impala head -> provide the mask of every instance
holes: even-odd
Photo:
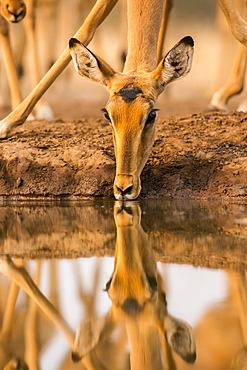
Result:
[[[106,106],[103,110],[105,116],[112,126],[116,161],[116,175],[114,183],[114,194],[116,199],[120,200],[125,199],[129,200],[137,198],[141,190],[140,177],[141,172],[147,160],[154,141],[156,112],[155,103],[158,96],[165,88],[167,84],[186,75],[190,71],[193,52],[193,41],[191,37],[185,37],[170,50],[154,71],[130,71],[127,73],[121,73],[116,71],[100,58],[96,56],[76,39],[70,39],[70,47],[71,53],[75,67],[80,75],[94,81],[104,85],[110,93],[110,97]]]
[[[141,211],[138,204],[130,202],[125,203],[117,202],[114,208],[114,215],[117,232],[117,236],[114,266],[114,270],[110,279],[106,285],[106,289],[111,300],[116,308],[125,315],[129,316],[142,314],[149,305],[153,306],[158,298],[158,276],[155,258],[152,250],[148,242],[147,236],[140,223],[141,217]]]
[[[1,0],[0,2],[1,10],[1,14],[7,21],[12,23],[16,23],[20,21],[25,17],[26,13],[26,8],[25,4],[23,0]]]
[[[114,211],[117,230],[114,270],[110,279],[106,285],[106,289],[112,302],[112,309],[115,314],[128,322],[134,319],[135,325],[138,321],[139,328],[147,326],[145,333],[148,335],[156,328],[163,338],[167,340],[169,346],[181,356],[187,362],[194,362],[196,358],[196,352],[194,338],[192,330],[188,324],[181,320],[176,319],[169,315],[167,308],[166,294],[164,290],[163,283],[161,276],[158,272],[155,257],[152,248],[149,243],[147,236],[141,225],[141,209],[137,203],[127,202],[128,203],[116,202]]]

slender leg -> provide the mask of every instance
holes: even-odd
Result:
[[[74,341],[74,333],[68,324],[54,307],[49,300],[45,297],[31,278],[26,269],[21,266],[16,266],[10,257],[2,257],[0,260],[0,271],[4,274],[9,277],[30,296],[33,300],[49,318],[54,324],[57,327],[61,330],[67,339],[69,344],[73,347]]]
[[[37,33],[36,26],[36,18],[38,9],[37,8],[37,0],[26,0],[27,10],[26,16],[23,21],[24,26],[26,35],[28,52],[29,52],[30,64],[31,69],[30,74],[32,80],[31,83],[33,89],[39,83],[41,76],[41,65],[38,53]],[[53,118],[53,114],[52,110],[49,105],[43,97],[36,106],[35,111],[35,116],[39,118],[51,119]],[[49,6],[54,4],[46,2],[40,6]],[[41,30],[42,35],[40,36],[45,36],[45,30]],[[48,19],[51,23],[55,21],[52,19]],[[49,54],[49,50],[53,50],[50,47],[47,54]],[[47,28],[45,24],[42,28]],[[54,2],[55,6],[57,4]]]
[[[11,327],[13,323],[14,312],[18,295],[19,291],[19,287],[16,283],[12,281],[11,284],[9,292],[5,310],[4,313],[0,335],[2,337],[7,333],[9,332]]]
[[[25,319],[24,333],[25,343],[25,361],[28,365],[29,369],[36,370],[40,369],[39,368],[37,334],[37,320],[38,308],[35,302],[29,298],[27,315]],[[34,283],[39,286],[41,271],[41,262],[39,259],[36,263],[36,268],[35,275],[33,279]]]
[[[9,26],[6,20],[0,15],[0,42],[2,47],[3,53],[3,57],[7,75],[8,79],[11,97],[11,104],[13,110],[21,101],[22,100],[16,68],[10,44],[9,31]]]
[[[25,336],[27,348],[25,353],[25,357],[30,365],[30,369],[35,369],[37,361],[34,339],[32,334],[35,324],[36,309],[35,304],[39,306],[41,310],[45,313],[53,324],[63,333],[72,349],[76,348],[77,343],[74,343],[75,338],[75,334],[68,324],[47,298],[44,296],[28,273],[26,269],[18,263],[17,266],[9,256],[0,257],[0,272],[7,276],[16,284],[24,290],[27,295],[31,298],[25,330]],[[79,346],[85,344],[87,349],[83,358],[76,358],[74,355],[74,360],[81,360],[87,369],[106,370],[104,362],[111,363],[111,358],[105,358],[104,354],[109,352],[109,348],[112,348],[113,360],[118,347],[121,352],[126,348],[125,332],[119,336],[120,341],[115,344],[112,340],[112,333],[115,327],[115,323],[112,319],[112,315],[108,313],[100,318],[92,318],[93,322],[97,321],[96,330],[100,330],[97,336],[97,341],[91,345],[90,338],[92,338],[91,325],[82,325],[83,330],[89,328],[89,332],[79,331]],[[39,262],[37,262],[36,281],[38,281],[39,273]],[[95,284],[98,284],[98,277],[96,271]],[[94,303],[94,297],[90,302]],[[6,370],[10,370],[9,366]]]
[[[23,22],[25,29],[26,34],[28,51],[30,60],[30,63],[32,67],[31,75],[32,83],[33,86],[36,86],[40,80],[39,61],[38,62],[37,44],[35,38],[35,22],[36,24],[35,13],[36,5],[37,1],[33,0],[28,0],[26,1],[27,7],[27,13],[25,18]]]
[[[157,53],[157,62],[158,64],[161,60],[163,56],[163,47],[166,33],[169,19],[172,8],[174,4],[174,0],[165,0],[163,15],[160,31],[158,42]]]
[[[235,57],[234,63],[228,80],[225,85],[213,94],[212,98],[208,107],[209,110],[227,110],[227,103],[230,98],[235,95],[240,93],[243,89],[244,85],[246,67],[247,57],[247,49],[243,44],[239,43]],[[247,4],[244,0],[243,18],[246,19],[247,11]]]
[[[247,24],[245,20],[241,17],[237,9],[233,0],[217,0],[219,6],[224,14],[231,32],[236,39],[240,42],[246,46],[247,46]],[[244,3],[245,5],[245,0]]]
[[[2,325],[0,329],[0,337],[1,347],[4,343],[4,347],[1,350],[1,356],[3,356],[3,352],[4,350],[5,361],[8,361],[3,370],[9,370],[17,368],[17,359],[13,355],[12,350],[11,340],[12,342],[12,335],[11,330],[13,327],[15,313],[16,305],[17,300],[20,288],[13,280],[11,282],[4,312],[2,321]],[[16,259],[16,263],[17,263],[21,266],[23,261]],[[1,357],[1,365],[4,361],[4,358]],[[13,356],[10,362],[9,360],[11,356]],[[26,364],[21,360],[24,366]]]
[[[118,52],[119,58],[119,70],[123,71],[125,61],[126,59],[128,46],[127,45],[127,33],[128,35],[127,28],[127,1],[125,0],[120,0],[120,16],[119,23],[120,21],[119,30],[119,48]]]
[[[247,303],[246,284],[246,280],[245,273],[235,272],[230,270],[228,273],[229,285],[230,283],[233,298],[236,304],[236,308],[238,313],[239,319],[239,323],[241,328],[243,341],[243,347],[236,353],[231,362],[231,366],[230,366],[229,370],[243,370],[246,368],[247,358]]]
[[[245,74],[247,57],[247,49],[243,44],[239,44],[237,50],[233,67],[230,75],[225,85],[213,94],[212,98],[208,107],[209,110],[227,110],[227,103],[229,99],[233,96],[239,94],[243,90]]]
[[[7,138],[15,127],[23,124],[34,107],[46,91],[65,68],[71,60],[70,52],[68,46],[58,59],[38,84],[22,103],[4,119],[0,123],[1,124],[0,131],[0,138]],[[96,30],[110,12],[118,0],[97,0],[97,2],[81,27],[75,35],[75,37],[81,41],[86,46],[92,39]]]

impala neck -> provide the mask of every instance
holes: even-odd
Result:
[[[160,370],[164,369],[162,358],[160,341],[159,334],[153,322],[138,321],[140,322],[134,320],[127,322],[126,327],[129,339],[131,350],[130,355],[130,359],[131,369],[136,370],[141,369],[145,370],[150,369]]]
[[[124,72],[132,72],[145,71],[150,72],[155,69],[157,64],[156,59],[157,45],[162,16],[164,1],[162,0],[128,0],[128,13],[127,11],[128,19],[128,50],[126,62],[124,68]]]

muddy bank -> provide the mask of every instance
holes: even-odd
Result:
[[[98,197],[113,198],[112,188],[115,172],[115,162],[111,131],[109,125],[104,119],[96,118],[86,119],[65,121],[59,118],[53,121],[37,120],[25,123],[23,127],[17,129],[9,139],[0,142],[0,196],[2,200],[7,197],[48,198],[54,199]],[[247,194],[247,137],[246,130],[247,114],[239,112],[218,112],[220,113],[197,114],[182,116],[173,116],[158,119],[156,137],[152,152],[142,174],[142,190],[139,198],[208,198],[245,199]]]
[[[175,201],[153,200],[140,202],[142,213],[141,224],[148,237],[149,244],[154,250],[157,260],[166,263],[190,264],[197,266],[216,268],[247,269],[246,249],[247,229],[246,223],[247,205],[230,204],[223,202]],[[113,215],[114,202],[92,201],[70,203],[60,202],[59,206],[55,203],[39,204],[16,202],[12,204],[0,205],[0,255],[8,255],[28,259],[73,258],[99,256],[114,256],[116,237],[116,228]]]

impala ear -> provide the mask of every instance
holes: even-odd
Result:
[[[89,49],[84,46],[81,42],[74,38],[72,38],[69,42],[70,51],[74,65],[76,70],[80,75],[93,81],[108,86],[109,83],[112,77],[115,75],[116,71],[100,58],[95,56]]]
[[[151,74],[153,78],[157,80],[161,86],[161,91],[168,84],[173,81],[181,78],[187,75],[191,68],[194,49],[193,50],[194,42],[193,40],[189,35],[178,42],[167,54],[162,60],[157,67]]]
[[[168,315],[165,320],[166,335],[169,346],[180,356],[188,363],[194,363],[196,359],[196,348],[193,331],[189,324],[186,323],[186,322]]]
[[[77,332],[74,346],[72,354],[72,359],[74,363],[79,361],[98,345],[103,330],[106,324],[106,316],[90,319],[83,321],[78,331]]]

